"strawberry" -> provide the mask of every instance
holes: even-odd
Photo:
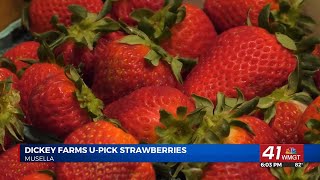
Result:
[[[29,12],[30,28],[32,32],[40,33],[48,31],[53,29],[52,25],[50,23],[52,16],[56,15],[62,23],[68,26],[71,22],[71,14],[68,10],[68,6],[71,5],[80,5],[86,8],[90,12],[96,13],[100,11],[102,9],[103,3],[101,0],[53,0],[49,2],[47,2],[40,0],[32,0],[29,8]]]
[[[286,144],[293,144],[298,143],[298,137],[297,130],[303,110],[300,109],[298,105],[293,102],[279,102],[275,104],[276,111],[276,115],[270,123],[270,127],[274,130],[277,143]]]
[[[166,137],[166,133],[172,133],[172,131],[184,131],[180,136],[185,136],[185,144],[192,143],[208,143],[239,144],[270,144],[275,143],[274,134],[273,130],[263,121],[253,116],[249,116],[248,114],[252,113],[255,109],[260,99],[256,98],[246,102],[241,91],[237,90],[238,94],[238,98],[227,98],[223,93],[218,93],[218,101],[215,110],[213,110],[213,104],[210,100],[200,96],[192,95],[196,105],[196,110],[186,116],[180,113],[179,115],[185,119],[184,121],[178,121],[182,124],[178,125],[171,122],[176,119],[174,116],[166,115],[171,113],[163,113],[160,120],[164,125],[164,127],[158,127],[157,132],[160,137],[159,142],[163,143]],[[183,114],[187,114],[185,111]]]
[[[86,47],[78,46],[72,41],[68,41],[55,49],[55,52],[56,56],[62,55],[64,59],[65,64],[70,65],[79,66],[83,66],[83,69],[82,67],[84,81],[90,86],[92,83],[95,66],[95,59],[92,51]]]
[[[111,41],[103,38],[99,40],[94,52],[98,63],[96,67],[92,89],[96,96],[101,99],[107,104],[124,96],[129,94],[138,88],[149,86],[168,86],[175,87],[177,84],[171,71],[169,66],[161,61],[156,67],[146,61],[145,57],[151,49],[145,45],[131,45],[120,43],[119,39]]]
[[[267,124],[262,121],[261,120],[251,116],[244,116],[236,119],[243,123],[247,124],[253,131],[255,135],[249,134],[245,129],[238,127],[234,127],[230,129],[230,133],[229,136],[224,139],[223,138],[223,143],[228,144],[260,144],[271,143],[275,143],[274,137],[274,133],[271,128],[269,128]]]
[[[178,90],[170,87],[158,87],[154,86],[152,87],[145,87],[135,91],[128,95],[106,106],[104,110],[104,113],[107,117],[117,119],[119,120],[125,129],[139,140],[144,141],[150,143],[155,143],[158,138],[155,132],[155,127],[159,126],[162,124],[159,122],[160,116],[159,110],[165,110],[175,115],[177,107],[184,106],[188,108],[188,112],[190,112],[194,109],[193,104],[190,99]]]
[[[20,162],[20,146],[19,144],[9,149],[0,155],[0,167],[1,171],[0,175],[0,179],[15,179],[17,180],[23,178],[23,176],[28,175],[32,173],[34,173],[40,170],[54,170],[54,165],[53,163],[45,162],[38,162],[34,163],[32,162],[28,163],[24,163]]]
[[[268,168],[261,168],[258,163],[210,163],[204,170],[203,177],[202,175],[202,180],[226,180],[230,179],[245,180],[249,179],[262,180],[272,179],[274,180],[276,179],[270,172]]]
[[[89,122],[94,118],[98,117],[103,105],[101,101],[95,98],[91,91],[83,82],[80,77],[72,67],[71,69],[67,70],[67,74],[60,74],[48,78],[33,89],[29,97],[28,110],[32,124],[40,130],[53,134],[61,138],[65,137],[71,132],[77,128]]]
[[[13,86],[15,87],[15,85],[18,81],[18,77],[13,73],[9,70],[5,68],[0,68],[0,81],[6,80],[7,78],[11,77],[13,82]]]
[[[93,51],[94,45],[99,38],[103,35],[119,30],[119,24],[111,19],[106,17],[108,12],[111,8],[111,1],[106,1],[103,6],[103,10],[97,14],[89,12],[86,8],[78,5],[70,5],[68,9],[74,18],[71,20],[70,24],[63,24],[64,22],[59,22],[59,19],[55,17],[51,20],[58,31],[52,32],[56,41],[52,41],[51,37],[44,37],[45,35],[40,36],[43,42],[48,44],[56,59],[60,59],[62,56],[65,64],[70,64],[74,66],[78,66],[82,69],[84,81],[91,86],[93,79],[94,72],[96,64],[96,59],[94,56]]]
[[[134,179],[155,179],[155,174],[151,164],[149,163],[58,163],[56,171],[58,179],[73,179],[75,178],[80,179],[111,179],[127,180]],[[108,122],[100,120],[100,121],[90,123],[85,125],[71,133],[64,141],[65,144],[138,144],[138,141],[131,135],[126,133],[122,130],[116,127],[112,124]]]
[[[195,102],[197,108],[194,112],[187,114],[187,112],[180,108],[178,110],[180,118],[176,118],[169,113],[165,112],[162,112],[160,121],[163,123],[164,127],[158,127],[157,132],[160,138],[157,142],[165,144],[171,143],[186,144],[271,144],[275,143],[274,133],[267,123],[253,116],[249,116],[255,109],[260,99],[256,98],[249,101],[244,101],[244,97],[241,91],[237,90],[238,94],[238,98],[227,98],[221,93],[217,94],[218,99],[217,106],[213,109],[213,104],[210,100],[200,96],[194,95],[192,96]],[[187,179],[200,179],[200,177],[204,177],[208,179],[212,176],[213,171],[212,169],[218,170],[219,176],[222,179],[228,178],[226,173],[230,170],[223,168],[228,168],[232,164],[226,164],[226,166],[217,165],[217,166],[206,163],[181,163],[176,166],[173,178],[175,178],[181,170]],[[268,177],[267,172],[260,171],[254,167],[249,167],[252,173],[263,174]],[[249,176],[244,172],[243,172],[245,176]],[[206,171],[206,166],[209,168]],[[235,178],[237,175],[234,172]]]
[[[22,180],[53,180],[53,177],[45,173],[40,172],[36,172],[25,176],[23,176]]]
[[[320,168],[319,163],[307,163],[302,167],[297,167],[289,168],[291,167],[281,168],[271,168],[271,171],[273,175],[279,179],[319,179],[320,177]]]
[[[120,0],[113,3],[113,7],[111,13],[111,17],[117,20],[120,20],[125,22],[128,24],[135,24],[135,22],[130,16],[131,13],[136,9],[142,8],[146,8],[154,11],[159,10],[164,5],[165,1],[163,0],[151,0],[153,1],[147,0]]]
[[[21,121],[19,120],[23,118],[23,114],[19,105],[20,98],[19,93],[18,91],[14,89],[13,84],[12,76],[10,76],[4,79],[2,79],[4,74],[1,72],[2,68],[0,68],[0,105],[1,109],[0,114],[0,124],[1,122],[0,131],[0,145],[2,146],[2,150],[3,150],[9,146],[11,142],[11,140],[16,140],[20,141],[23,140],[23,125]]]
[[[244,94],[245,98],[250,99],[256,96],[264,96],[269,94],[275,89],[284,85],[287,81],[289,74],[294,71],[297,63],[294,55],[288,50],[283,47],[278,43],[276,38],[265,30],[261,28],[250,26],[241,26],[229,30],[220,35],[216,40],[215,44],[208,54],[200,59],[199,62],[187,77],[184,86],[184,88],[187,94],[195,94],[206,97],[216,103],[216,92],[222,92],[231,97],[236,97],[235,87],[239,88]]]
[[[290,90],[291,80],[288,86],[287,85],[281,88],[277,89],[269,95],[265,97],[260,98],[258,106],[264,116],[263,118],[270,126],[274,131],[277,143],[282,144],[295,144],[299,142],[298,133],[298,129],[301,119],[301,117],[307,106],[307,104],[311,103],[312,99],[309,94],[301,92],[299,93],[292,93],[295,91],[291,88]]]
[[[301,121],[299,125],[299,137],[301,142],[308,143],[318,143],[320,142],[319,133],[320,128],[319,124],[320,120],[320,110],[319,112],[320,106],[320,97],[318,96],[307,108],[304,112],[301,118]]]
[[[63,74],[64,72],[63,68],[55,64],[43,63],[36,63],[31,66],[25,71],[17,85],[18,90],[20,91],[21,99],[21,106],[26,116],[25,121],[24,119],[25,122],[30,124],[31,122],[29,118],[28,105],[28,103],[29,97],[34,87],[35,87],[48,77],[54,76],[58,74]]]
[[[170,54],[173,56],[177,56],[194,59],[198,58],[207,51],[207,49],[213,45],[213,41],[216,36],[216,32],[214,27],[202,9],[190,4],[182,4],[182,1],[173,1],[158,11],[154,12],[151,11],[147,13],[143,10],[136,10],[132,15],[138,22],[138,28],[147,34],[151,40],[160,45]]]
[[[28,66],[29,65],[25,63],[20,60],[39,60],[37,52],[40,45],[38,42],[32,41],[26,41],[28,42],[23,42],[15,46],[4,53],[3,57],[10,59],[15,65],[16,67],[16,71],[18,71]]]
[[[163,40],[161,46],[170,54],[174,56],[178,56],[190,58],[198,58],[207,51],[208,48],[212,46],[214,42],[214,38],[216,37],[216,32],[214,27],[209,19],[201,9],[193,5],[189,4],[185,4],[181,5],[186,9],[186,15],[184,19],[180,23],[176,24],[170,29],[171,35],[167,40]]]
[[[248,15],[253,25],[258,26],[258,17],[260,12],[267,4],[271,4],[273,9],[278,9],[278,4],[276,0],[243,0],[245,1],[233,0],[228,1],[220,0],[205,0],[204,6],[204,10],[208,15],[212,21],[218,31],[218,32],[222,32],[234,27],[245,25]]]

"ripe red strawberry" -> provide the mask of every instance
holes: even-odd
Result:
[[[190,99],[177,89],[169,87],[158,87],[154,86],[152,87],[145,87],[135,91],[129,95],[122,98],[106,106],[104,113],[107,117],[117,119],[121,122],[122,126],[130,133],[140,141],[145,141],[149,143],[154,143],[157,141],[158,137],[155,132],[155,128],[162,125],[159,121],[160,117],[159,110],[165,110],[175,115],[176,117],[176,109],[181,106],[184,106],[188,108],[188,112],[190,112],[194,109],[193,104]]]
[[[248,131],[240,127],[231,127],[230,129],[230,133],[227,137],[223,139],[223,143],[226,144],[271,144],[276,143],[273,130],[268,126],[268,124],[261,120],[257,118],[250,116],[243,116],[235,119],[238,120],[242,122],[247,124],[252,130],[255,135],[248,133]]]
[[[301,119],[301,117],[307,106],[306,104],[311,103],[312,99],[307,93],[294,93],[294,90],[290,84],[290,80],[289,84],[281,88],[277,89],[269,95],[265,97],[260,98],[258,106],[259,109],[256,114],[258,118],[259,117],[269,124],[269,126],[273,129],[277,143],[282,144],[295,144],[299,142],[298,134],[298,130]]]
[[[30,118],[29,120],[28,103],[29,97],[34,87],[35,87],[48,77],[54,76],[58,74],[63,74],[64,72],[63,68],[55,64],[43,63],[36,63],[31,66],[25,71],[20,80],[18,83],[17,87],[20,92],[21,97],[21,101],[20,103],[23,110],[27,119],[23,120],[27,123],[31,123]]]
[[[208,15],[212,21],[216,28],[218,32],[222,32],[227,30],[233,27],[245,25],[247,20],[248,13],[249,11],[249,17],[253,25],[258,25],[258,17],[260,12],[266,4],[271,4],[273,9],[278,9],[278,4],[276,0],[245,0],[241,1],[237,0],[231,0],[227,1],[223,0],[206,0],[204,6],[204,10]]]
[[[131,13],[136,9],[142,8],[146,8],[154,11],[158,10],[162,7],[163,7],[165,1],[163,0],[120,0],[113,3],[113,7],[111,13],[112,18],[116,19],[117,20],[121,20],[129,24],[133,25],[135,22],[130,16]]]
[[[53,180],[53,177],[47,174],[39,172],[35,172],[37,173],[28,174],[30,175],[23,176],[22,180]]]
[[[97,61],[92,89],[96,96],[101,99],[106,103],[109,103],[122,97],[142,87],[151,86],[170,86],[174,87],[177,83],[169,66],[162,61],[160,61],[158,66],[154,66],[146,61],[144,57],[146,56],[150,49],[150,48],[144,45],[129,45],[118,42],[118,40],[114,40],[110,42],[110,39],[101,38],[95,48],[95,54]]]
[[[320,114],[320,97],[317,97],[307,108],[304,112],[301,118],[301,121],[299,125],[299,137],[301,142],[308,143],[319,143],[320,141],[319,136],[320,128],[319,130]]]
[[[271,121],[269,125],[274,131],[277,143],[284,144],[293,144],[298,143],[299,140],[297,131],[303,111],[304,110],[300,109],[300,106],[293,102],[280,102],[276,103],[276,112],[275,116]]]
[[[24,163],[20,162],[20,146],[19,144],[7,150],[0,155],[0,179],[9,179],[18,180],[29,174],[34,173],[40,170],[54,170],[54,165],[53,163],[45,162],[38,162],[34,163],[32,162],[28,163]]]
[[[40,45],[38,42],[32,41],[26,41],[28,42],[23,42],[8,50],[3,56],[11,60],[15,65],[18,71],[28,66],[29,65],[25,63],[20,60],[36,60],[40,59],[38,57],[37,51]]]
[[[202,58],[188,76],[185,82],[184,87],[187,94],[195,94],[206,97],[215,102],[217,93],[222,92],[229,97],[236,97],[236,92],[235,88],[239,88],[243,93],[246,99],[251,99],[256,96],[264,96],[269,94],[277,88],[284,85],[287,81],[289,74],[294,71],[296,64],[295,56],[288,50],[283,47],[278,43],[276,38],[265,30],[261,28],[250,26],[241,26],[229,30],[220,35],[216,40],[215,44],[208,54]]]
[[[45,80],[33,89],[29,99],[28,110],[32,124],[40,130],[56,135],[59,137],[63,138],[77,128],[91,121],[91,112],[95,116],[97,112],[102,114],[101,110],[103,107],[102,101],[96,99],[86,85],[79,79],[78,75],[74,76],[74,72],[70,72],[71,78],[74,78],[74,82],[69,79],[65,74],[60,74],[51,77]],[[77,84],[82,83],[80,86]],[[91,108],[97,108],[92,110]]]
[[[63,56],[64,62],[67,65],[72,65],[77,67],[80,66],[83,73],[83,77],[85,82],[90,86],[91,86],[93,80],[93,76],[95,67],[95,59],[92,51],[86,47],[76,45],[73,41],[69,41],[56,48],[54,52],[55,52],[56,56],[61,55]]]
[[[12,78],[13,84],[15,88],[15,85],[18,81],[18,77],[13,73],[9,70],[5,68],[0,68],[0,81],[2,81],[10,77]]]
[[[151,164],[149,163],[58,163],[56,173],[57,171],[57,179],[72,179],[76,178],[87,179],[114,179],[125,180],[142,179],[146,179],[150,180],[155,179],[155,174]],[[138,141],[131,135],[126,133],[122,130],[116,127],[112,124],[108,122],[104,121],[98,121],[87,124],[76,130],[69,135],[64,142],[66,144],[138,144]]]
[[[46,2],[42,0],[32,0],[30,6],[29,10],[30,28],[32,32],[40,33],[54,29],[50,23],[52,16],[56,15],[59,17],[59,21],[67,26],[70,25],[71,21],[71,12],[68,11],[68,6],[71,5],[79,5],[85,7],[90,12],[96,13],[100,11],[102,9],[103,3],[101,0],[53,0],[49,2]]]
[[[244,180],[250,179],[261,180],[268,180],[266,179],[276,180],[276,179],[270,172],[268,168],[261,168],[258,163],[210,163],[204,170],[204,174],[203,172],[202,180],[227,180],[231,179]]]
[[[178,56],[190,58],[198,58],[208,50],[208,48],[212,46],[214,42],[214,38],[216,37],[216,32],[214,27],[204,12],[199,8],[193,5],[188,4],[181,5],[186,8],[186,15],[183,21],[175,25],[170,29],[171,33],[171,37],[169,39],[162,41],[161,45],[168,53],[174,56]]]

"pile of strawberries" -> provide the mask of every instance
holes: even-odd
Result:
[[[0,143],[4,149],[0,155],[0,179],[122,179],[210,179],[319,179],[320,173],[319,164],[307,164],[302,168],[269,169],[260,167],[258,163],[177,163],[173,164],[127,163],[19,163],[19,143],[111,144],[161,143],[166,144],[275,144],[320,143],[320,49],[318,45],[320,38],[312,35],[313,20],[301,13],[302,0],[206,0],[203,9],[179,0],[170,1],[160,0],[68,0],[32,0],[26,10],[24,23],[34,36],[34,41],[24,42],[7,51],[0,60],[0,133]]]

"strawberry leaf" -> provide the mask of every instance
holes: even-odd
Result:
[[[306,126],[310,129],[320,130],[320,121],[315,119],[310,119],[306,124]]]
[[[273,105],[266,109],[264,113],[264,120],[268,125],[275,116],[276,114],[276,107],[273,103]]]
[[[249,8],[247,15],[246,23],[248,26],[252,26],[252,23],[250,17],[251,8]]]
[[[78,23],[88,17],[88,13],[86,9],[84,7],[77,5],[70,5],[69,7],[68,5],[68,10],[72,13],[71,20],[74,23]]]
[[[147,61],[149,63],[153,65],[154,66],[158,66],[159,64],[159,60],[160,62],[161,57],[158,53],[153,50],[150,50],[146,56],[144,57]]]
[[[144,39],[136,35],[130,35],[126,36],[119,40],[118,42],[131,45],[137,45],[141,44],[144,45],[148,45],[148,42]]]
[[[176,113],[179,119],[184,119],[186,117],[187,113],[187,108],[185,107],[178,107]]]
[[[101,11],[99,13],[96,18],[96,21],[98,21],[102,19],[111,11],[112,7],[112,3],[118,0],[106,0]]]
[[[230,124],[229,122],[230,126],[234,126],[239,127],[245,130],[250,134],[254,136],[255,136],[255,134],[251,127],[247,124],[241,121],[237,120],[231,120]]]
[[[100,120],[105,117],[104,116],[102,112],[102,110],[104,106],[103,102],[99,99],[95,97],[95,96],[92,92],[87,86],[81,78],[77,71],[74,67],[68,66],[65,71],[66,76],[74,83],[77,88],[75,92],[74,93],[79,103],[81,108],[86,110],[91,118],[95,121]]]
[[[272,104],[273,106],[275,102],[273,98],[266,96],[268,97],[264,97],[259,99],[259,103],[258,103],[257,107],[262,109],[266,109],[272,106]]]
[[[237,110],[232,113],[230,117],[237,118],[235,117],[240,117],[244,115],[250,114],[257,106],[259,102],[259,98],[257,97],[249,101],[244,102]]]
[[[30,142],[38,144],[58,144],[63,143],[63,140],[62,140],[58,138],[53,135],[46,133],[48,132],[43,132],[37,129],[30,125],[24,125],[24,129],[23,133],[26,140],[30,143]]]
[[[289,37],[288,36],[277,32],[276,34],[275,34],[278,41],[280,43],[286,48],[290,50],[295,51],[297,50],[297,47],[294,41]]]
[[[186,8],[185,7],[181,7],[178,9],[177,16],[175,24],[181,23],[185,18],[186,14]]]
[[[142,9],[137,9],[135,10],[130,14],[131,18],[132,18],[138,22],[142,21],[143,19],[152,17],[154,14],[154,12],[149,9],[141,8]]]
[[[292,97],[292,99],[302,103],[306,105],[312,104],[310,103],[314,100],[312,98],[308,93],[304,92],[299,92],[301,93],[295,93]]]
[[[300,64],[301,65],[299,58],[299,56],[297,59],[296,66],[295,70],[289,75],[288,80],[288,89],[291,94],[296,93],[300,87],[301,86],[301,82],[302,78],[301,77],[302,75],[301,68]]]
[[[269,31],[270,33],[271,29],[269,22],[270,14],[271,5],[269,4],[265,6],[262,10],[259,15],[258,20],[259,27],[261,27]]]
[[[204,109],[207,113],[208,114],[212,114],[213,112],[214,107],[213,103],[209,99],[193,94],[192,97],[193,101],[194,100],[196,108],[199,109]]]
[[[1,109],[0,114],[0,144],[4,150],[4,140],[5,136],[10,135],[16,140],[21,141],[24,139],[23,132],[23,123],[19,120],[24,117],[24,115],[19,105],[20,101],[20,97],[19,92],[12,88],[12,84],[13,82],[11,77],[8,78],[2,81],[0,81],[0,105]]]
[[[7,69],[16,74],[17,73],[17,69],[14,63],[9,59],[4,57],[0,57],[0,67],[6,68]]]
[[[177,58],[174,58],[171,63],[171,68],[173,73],[175,77],[181,85],[182,83],[183,85],[183,80],[181,74],[181,72],[183,65]]]
[[[225,99],[225,95],[223,93],[219,92],[218,91],[217,98],[217,103],[216,107],[214,111],[214,114],[218,114],[224,111]]]

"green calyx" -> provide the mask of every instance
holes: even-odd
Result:
[[[52,16],[51,22],[56,28],[58,30],[63,34],[59,44],[69,39],[71,39],[75,42],[79,44],[87,47],[92,51],[94,44],[99,38],[103,33],[113,32],[119,30],[120,27],[118,23],[113,20],[109,18],[104,18],[111,9],[112,5],[112,0],[107,0],[104,5],[102,11],[98,14],[88,12],[84,7],[77,5],[70,5],[68,8],[72,15],[71,17],[72,21],[72,25],[67,28],[63,25],[58,22],[58,16]]]
[[[17,140],[22,141],[23,139],[23,124],[20,120],[24,116],[22,111],[19,106],[20,98],[19,92],[18,92],[12,88],[12,82],[11,78],[9,78],[5,80],[0,82],[0,143],[3,149],[4,149],[4,139],[7,134],[7,132],[9,132],[11,136],[15,138]]]
[[[199,122],[196,120],[200,121],[203,117],[205,115],[203,111],[195,111],[195,112],[188,115],[187,114],[187,108],[185,107],[179,107],[176,112],[177,116],[178,117],[175,117],[171,114],[163,110],[160,111],[160,122],[165,126],[163,127],[157,127],[156,130],[157,135],[158,133],[159,139],[156,143],[165,144],[187,144],[191,143],[192,136],[195,130],[194,129]]]
[[[168,38],[172,35],[170,29],[176,24],[178,24],[183,21],[186,15],[186,11],[185,7],[181,6],[183,1],[181,0],[176,0],[174,1],[168,1],[165,7],[160,10],[156,12],[154,12],[148,9],[138,9],[131,13],[131,17],[138,22],[138,28],[142,31],[147,35],[148,35],[151,40],[158,44],[163,40]]]
[[[194,134],[192,138],[192,142],[198,144],[202,143],[209,144],[220,144],[224,142],[224,138],[228,137],[232,126],[240,127],[245,130],[250,134],[254,135],[253,130],[245,123],[237,119],[238,118],[244,115],[248,115],[254,111],[258,103],[259,99],[255,98],[249,101],[245,101],[243,95],[239,89],[237,89],[238,94],[238,98],[227,98],[224,94],[220,93],[217,94],[217,105],[212,113],[213,106],[211,106],[206,102],[209,100],[205,100],[205,103],[203,103],[203,98],[199,98],[199,96],[193,95],[194,101],[201,101],[196,103],[197,109],[201,108],[203,109],[207,109],[206,114],[203,119],[198,126],[199,127]],[[205,104],[205,106],[201,105]]]
[[[160,121],[165,127],[157,127],[156,130],[159,136],[159,143],[191,144],[218,144],[223,143],[223,139],[229,135],[231,126],[235,126],[240,127],[248,131],[248,133],[255,135],[250,127],[236,118],[238,118],[251,113],[255,110],[260,98],[255,98],[249,101],[245,101],[241,95],[237,98],[227,98],[222,93],[218,93],[217,98],[217,105],[215,109],[212,102],[206,98],[195,95],[192,96],[196,105],[196,110],[188,114],[186,108],[182,107],[178,108],[176,117],[165,111],[160,111]]]
[[[222,93],[218,93],[217,98],[217,105],[215,108],[212,102],[206,98],[195,95],[192,96],[195,102],[196,110],[188,114],[186,108],[182,107],[178,108],[176,117],[164,111],[160,111],[160,122],[164,125],[155,129],[159,137],[158,143],[162,143],[166,144],[170,143],[181,144],[222,144],[225,138],[229,136],[231,127],[235,126],[242,128],[252,135],[255,135],[250,126],[236,118],[252,113],[255,109],[258,103],[259,99],[255,98],[249,101],[245,101],[243,95],[239,89],[237,89],[238,94],[238,98],[227,98]],[[174,169],[173,179],[177,177],[182,172],[186,178],[191,180],[196,179],[201,179],[203,169],[208,163],[173,163],[169,166]]]
[[[289,84],[290,88],[297,88],[293,91],[305,91],[309,93],[314,96],[320,95],[320,91],[316,87],[313,78],[314,73],[320,68],[320,59],[311,55],[311,54],[315,47],[315,45],[320,43],[320,37],[315,37],[312,31],[315,21],[311,17],[307,16],[302,13],[302,7],[304,0],[279,0],[279,10],[275,10],[271,11],[271,6],[270,4],[264,7],[259,16],[259,26],[267,30],[271,33],[275,35],[279,43],[284,47],[292,51],[296,55],[297,59],[297,66],[294,72],[290,74],[289,80]]]
[[[269,4],[264,7],[259,16],[259,26],[264,28],[268,30],[269,32],[274,33],[278,32],[285,35],[289,37],[296,42],[302,41],[301,40],[312,33],[312,28],[315,23],[313,19],[307,16],[302,13],[302,5],[305,0],[280,0],[278,4],[279,4],[279,9],[271,11],[271,5]]]
[[[17,73],[17,69],[15,64],[9,59],[4,57],[0,57],[0,67],[5,68],[9,70],[13,73],[15,74]]]
[[[313,144],[320,144],[320,121],[316,119],[310,119],[306,124],[306,125],[308,129],[308,130],[304,135],[304,137],[305,141],[306,141]]]
[[[113,32],[119,30],[120,27],[118,23],[111,19],[105,17],[111,9],[113,0],[107,0],[104,4],[102,11],[98,14],[88,12],[84,7],[77,5],[70,5],[68,8],[72,14],[71,18],[72,22],[71,26],[67,27],[59,22],[59,18],[56,15],[51,18],[51,23],[55,28],[55,30],[46,32],[41,34],[34,33],[35,38],[41,44],[39,48],[38,53],[40,60],[45,60],[48,62],[63,65],[63,57],[61,56],[55,57],[53,52],[55,48],[70,40],[78,45],[87,47],[92,50],[96,41],[105,33]]]
[[[100,120],[104,118],[104,116],[102,112],[104,106],[103,102],[99,99],[95,97],[95,96],[90,89],[84,82],[81,78],[76,69],[70,66],[69,65],[66,69],[65,73],[68,78],[74,83],[76,87],[75,96],[80,104],[80,107],[88,112],[89,116],[94,120]]]
[[[314,168],[307,172],[306,171],[306,170],[310,164],[306,163],[303,167],[295,168],[291,168],[290,170],[290,174],[287,174],[284,169],[285,168],[270,168],[271,173],[277,178],[283,180],[315,180],[320,178],[320,166],[318,166]]]
[[[157,67],[161,59],[162,60],[169,64],[174,75],[177,81],[182,84],[183,80],[181,75],[181,71],[185,64],[187,66],[192,66],[196,65],[197,61],[191,59],[178,57],[174,57],[169,54],[161,47],[153,42],[145,33],[138,29],[133,27],[127,26],[128,25],[121,23],[121,27],[126,33],[131,34],[119,40],[120,43],[132,45],[144,45],[150,48],[150,50],[144,58],[149,64]]]
[[[22,75],[27,68],[31,65],[37,62],[37,60],[29,59],[21,59],[19,60],[29,65],[23,68],[21,68],[18,72],[16,65],[9,59],[4,57],[0,57],[0,66],[1,68],[5,68],[7,69],[18,76],[20,79]]]
[[[281,88],[277,89],[270,94],[270,95],[260,98],[257,107],[263,112],[264,116],[264,121],[269,124],[276,114],[276,103],[279,102],[292,102],[297,101],[303,104],[307,105],[311,103],[312,102],[312,98],[310,97],[308,93],[302,92],[296,93],[287,85]]]

